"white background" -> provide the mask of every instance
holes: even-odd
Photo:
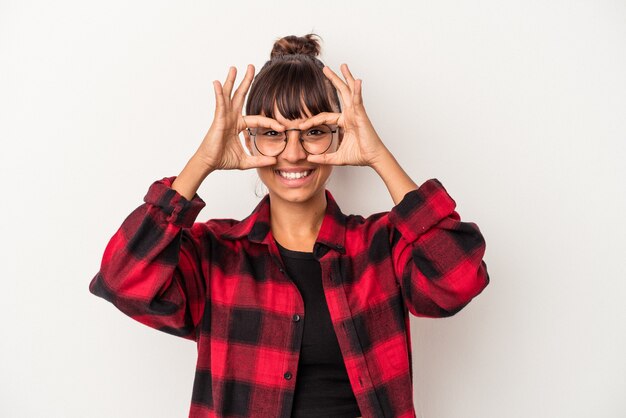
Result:
[[[196,355],[194,343],[142,326],[87,290],[89,282],[98,270],[105,245],[124,219],[142,200],[154,180],[179,174],[208,129],[214,109],[212,80],[223,81],[231,64],[239,69],[238,85],[248,62],[261,69],[277,37],[314,31],[323,37],[321,59],[337,72],[344,61],[363,82],[364,103],[379,135],[417,184],[437,177],[455,200],[462,219],[478,223],[487,241],[486,261],[492,282],[485,291],[454,317],[442,319],[411,318],[414,349],[414,393],[417,416],[431,418],[626,417],[626,267],[626,168],[626,2],[593,0],[298,2],[154,1],[1,1],[0,6],[0,174],[3,182],[0,223],[2,234],[1,266],[0,417],[180,417],[188,415]],[[196,221],[217,217],[244,218],[258,201],[256,170],[215,172],[203,183],[198,194],[208,203]],[[394,205],[381,179],[368,167],[337,167],[328,186],[345,212],[367,214],[390,209]]]

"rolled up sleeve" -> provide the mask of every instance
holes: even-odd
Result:
[[[488,285],[489,277],[486,264],[483,259],[486,248],[486,242],[479,228],[474,222],[462,222],[460,216],[455,210],[456,203],[438,179],[433,178],[426,181],[417,189],[408,192],[398,204],[389,212],[390,242],[396,279],[401,289],[403,298],[410,312],[415,316],[432,317],[446,317],[454,315],[464,307]]]
[[[176,177],[166,177],[151,184],[142,204],[130,213],[109,241],[104,251],[99,271],[89,284],[89,292],[110,302],[125,314],[146,325],[167,333],[193,340],[197,339],[197,327],[202,317],[206,299],[209,254],[206,243],[207,225],[194,222],[205,203],[197,194],[189,201],[170,186]]]

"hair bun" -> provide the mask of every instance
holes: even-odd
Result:
[[[322,38],[312,32],[301,37],[293,35],[286,36],[277,40],[274,44],[270,56],[272,60],[275,56],[283,55],[300,54],[315,57],[320,54],[321,48],[319,41],[314,37]]]

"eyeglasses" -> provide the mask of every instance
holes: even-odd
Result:
[[[247,128],[248,132],[254,139],[254,143],[256,148],[262,155],[275,157],[282,153],[286,147],[287,143],[287,131],[300,131],[299,141],[306,153],[316,155],[325,153],[331,146],[334,132],[337,132],[337,127],[333,130],[329,125],[324,124],[309,128],[304,131],[295,128],[287,129],[283,132],[276,131],[269,128]]]

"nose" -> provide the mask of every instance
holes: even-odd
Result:
[[[285,148],[279,157],[291,163],[295,163],[304,159],[308,156],[300,143],[300,137],[301,131],[297,130],[290,130],[286,132],[287,136],[287,143]]]

